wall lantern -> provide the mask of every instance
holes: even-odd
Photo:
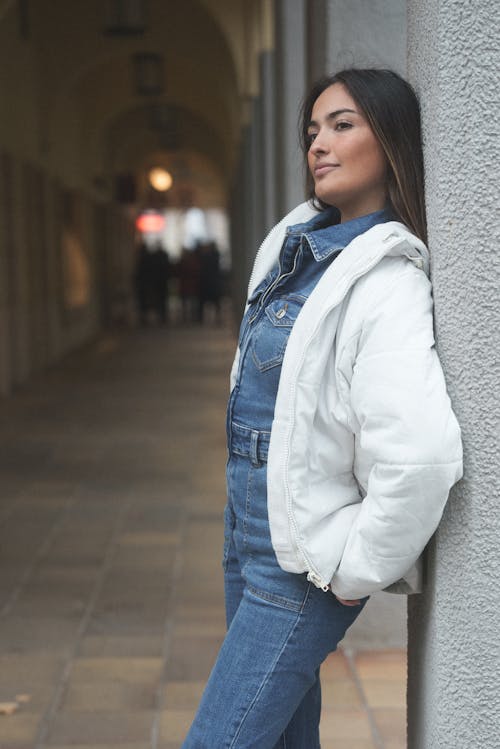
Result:
[[[149,124],[151,129],[161,131],[173,132],[177,130],[177,113],[175,109],[167,103],[161,102],[149,106]]]
[[[145,52],[147,53],[138,53],[133,56],[133,60],[135,80],[135,90],[138,95],[158,95],[163,92],[164,82],[164,65],[163,57],[156,53]]]
[[[177,110],[165,103],[161,102],[151,106],[149,113],[149,126],[157,135],[158,141],[161,147],[166,150],[179,150],[181,139],[178,124]]]
[[[30,27],[29,0],[18,0],[17,5],[18,18],[19,34],[22,39],[28,39],[30,35]],[[5,2],[4,5],[8,5]],[[3,7],[2,10],[6,10]]]
[[[163,168],[159,167],[155,167],[149,171],[148,175],[149,181],[152,187],[156,190],[160,192],[166,192],[172,187],[173,181],[172,175],[168,171]]]
[[[105,25],[104,29],[107,34],[117,36],[132,36],[144,33],[146,26],[146,17],[145,0],[106,0],[105,7]]]

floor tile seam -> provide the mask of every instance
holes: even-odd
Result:
[[[31,563],[25,571],[21,579],[12,592],[5,603],[0,610],[0,619],[6,617],[12,610],[23,590],[32,578],[35,572],[52,547],[56,536],[77,500],[77,493],[76,488],[68,499],[61,510],[58,514],[56,519],[40,545]]]
[[[130,497],[125,503],[118,514],[113,532],[110,536],[103,563],[94,585],[93,589],[81,618],[74,641],[61,669],[59,679],[47,709],[41,720],[33,749],[42,749],[46,746],[46,742],[53,722],[64,698],[69,682],[76,657],[80,649],[81,644],[105,581],[117,549],[117,541],[124,527],[126,519],[133,505],[134,498]]]
[[[357,670],[355,660],[355,651],[351,648],[341,648],[347,661],[352,678],[358,692],[359,698],[367,717],[372,735],[372,739],[374,743],[375,749],[385,749],[385,743],[377,726],[374,715],[362,685],[362,682]]]
[[[175,604],[184,561],[188,526],[190,518],[188,511],[184,510],[180,519],[179,538],[172,570],[172,583],[167,605],[167,612],[172,612],[171,616],[167,615],[167,619],[164,633],[162,653],[163,665],[155,700],[156,706],[151,732],[151,749],[158,749],[160,738],[160,726],[162,713],[165,708],[165,696],[168,679],[168,660],[171,648],[172,633],[175,627]]]

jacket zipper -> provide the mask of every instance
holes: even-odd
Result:
[[[313,583],[316,587],[320,589],[324,592],[328,592],[330,589],[329,585],[324,582],[316,573],[312,572],[308,572],[307,576],[307,580]]]

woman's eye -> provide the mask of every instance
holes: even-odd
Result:
[[[317,134],[318,133],[308,133],[307,137],[307,141],[309,145],[311,145],[315,138]]]
[[[335,130],[343,130],[348,129],[352,127],[352,123],[344,121],[340,121],[335,123]]]

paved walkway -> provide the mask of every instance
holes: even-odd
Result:
[[[117,749],[179,749],[224,632],[220,563],[221,517],[224,501],[224,411],[233,342],[226,330],[191,329],[110,335],[73,356],[0,405],[0,749]],[[323,749],[404,749],[405,711],[404,601],[383,594],[372,601],[341,650],[323,664],[324,708],[322,727]]]

